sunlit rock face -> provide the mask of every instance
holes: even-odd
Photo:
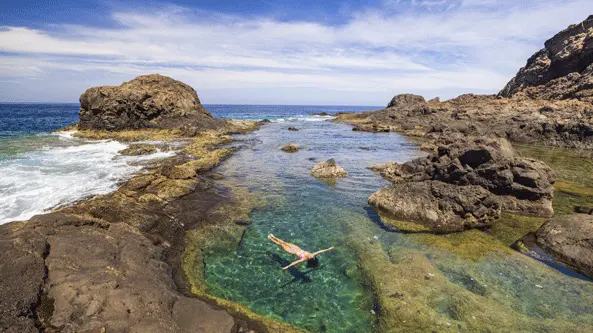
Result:
[[[593,103],[593,16],[589,16],[586,20],[578,24],[572,25],[557,34],[545,43],[545,47],[533,55],[527,62],[526,66],[520,69],[516,75],[499,94],[504,97],[523,96],[540,99],[577,99]]]
[[[107,130],[114,131],[131,129],[154,128],[162,128],[166,129],[183,127],[199,129],[214,128],[222,121],[214,119],[202,105],[195,90],[187,84],[162,75],[152,74],[138,77],[119,86],[104,86],[89,88],[80,97],[79,129]]]
[[[437,151],[424,158],[419,158],[404,164],[392,163],[375,168],[394,185],[373,194],[368,202],[394,220],[415,222],[426,226],[427,230],[439,233],[458,231],[474,228],[487,227],[499,217],[502,210],[528,216],[551,217],[553,213],[552,203],[554,175],[551,169],[543,162],[519,156],[509,142],[503,139],[475,139],[440,145]]]

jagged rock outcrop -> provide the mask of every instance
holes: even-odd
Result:
[[[501,210],[530,216],[551,217],[553,213],[552,203],[554,175],[550,168],[541,161],[519,157],[508,141],[501,139],[474,139],[440,145],[435,153],[403,164],[393,163],[376,167],[382,176],[394,184],[372,195],[368,202],[393,219],[415,222],[427,226],[431,231],[440,232],[461,231],[469,228],[486,227],[499,217]]]
[[[507,139],[514,143],[585,149],[593,149],[593,104],[576,100],[543,100],[498,98],[493,95],[480,95],[466,94],[444,102],[432,101],[412,107],[396,107],[356,114],[340,114],[336,120],[352,124],[355,131],[385,132],[392,131],[423,138],[432,143],[440,143],[452,139],[471,136],[481,136]]]
[[[545,42],[545,47],[533,55],[527,62],[526,66],[520,69],[516,76],[510,81],[500,93],[502,97],[522,96],[538,99],[576,99],[588,102],[593,102],[593,15],[578,24],[572,25]]]
[[[559,260],[574,268],[581,273],[593,278],[593,216],[582,214],[570,214],[557,216],[543,224],[540,229],[536,232],[535,239],[538,245],[547,252],[551,254]]]
[[[160,128],[164,129],[181,128],[192,131],[215,128],[225,121],[213,118],[202,105],[195,90],[186,84],[168,77],[156,74],[152,74],[138,77],[119,86],[104,86],[89,88],[80,96],[79,129],[90,129],[115,131],[132,129],[153,128]]]
[[[455,232],[473,228],[482,228],[488,226],[497,219],[500,213],[501,203],[492,193],[479,186],[458,186],[439,181],[429,181],[401,183],[379,190],[370,196],[369,203],[378,209],[380,213],[386,214],[387,221],[403,231],[429,231],[437,233]],[[426,228],[417,228],[402,227],[401,221],[416,223]]]
[[[341,166],[337,165],[335,160],[333,158],[323,162],[321,162],[314,165],[311,171],[311,175],[317,178],[324,179],[334,179],[342,177],[348,173]]]

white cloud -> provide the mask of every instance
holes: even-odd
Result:
[[[103,84],[100,80],[110,73],[115,77],[128,79],[143,73],[161,72],[191,83],[200,94],[203,100],[208,101],[208,92],[217,89],[248,89],[260,103],[266,103],[272,88],[310,88],[320,96],[308,96],[313,100],[328,104],[361,101],[360,96],[353,97],[357,91],[365,95],[366,104],[383,104],[393,93],[410,92],[448,97],[463,92],[496,92],[553,33],[582,20],[593,10],[593,4],[590,0],[542,1],[528,0],[521,2],[506,0],[419,0],[399,1],[387,0],[382,8],[368,8],[352,14],[351,19],[338,26],[304,21],[283,22],[266,18],[241,18],[222,14],[198,12],[178,7],[165,7],[151,13],[136,11],[116,12],[111,16],[117,28],[65,25],[42,30],[25,27],[0,27],[0,52],[11,53],[0,57],[0,88],[10,92],[11,87],[2,83],[20,77],[39,79],[35,84],[46,84],[49,90],[61,83],[51,81],[61,73],[77,73],[84,78],[84,83]],[[75,100],[85,86],[59,97],[63,100]],[[337,101],[323,100],[323,94],[330,90],[334,99],[337,91],[343,91],[343,96]],[[429,7],[446,9],[424,11],[415,9]],[[219,94],[213,102],[226,102]],[[94,80],[88,76],[103,73]]]

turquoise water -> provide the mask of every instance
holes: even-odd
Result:
[[[363,287],[353,254],[344,243],[345,224],[339,217],[346,213],[367,214],[366,200],[371,193],[386,184],[367,168],[378,163],[390,161],[404,161],[419,155],[414,146],[398,134],[380,135],[350,131],[350,127],[328,122],[298,121],[285,124],[273,123],[265,126],[255,134],[244,136],[240,145],[247,146],[221,167],[220,172],[240,185],[262,192],[267,201],[267,205],[251,214],[251,224],[236,252],[211,255],[206,260],[206,282],[214,295],[242,303],[259,313],[290,322],[314,332],[372,332],[374,318],[372,301]],[[335,251],[321,255],[321,267],[309,270],[304,264],[285,272],[281,268],[297,258],[284,252],[266,238],[270,232],[311,252],[335,245]],[[332,157],[350,173],[347,177],[338,180],[333,187],[312,177],[308,173],[314,164]],[[282,144],[297,142],[302,148],[298,153],[288,154],[279,150]],[[287,125],[302,129],[297,132],[286,131]]]
[[[387,255],[383,265],[393,268],[393,274],[386,275],[386,282],[420,289],[408,291],[416,294],[423,311],[433,311],[440,316],[435,326],[452,328],[446,332],[471,331],[498,331],[477,329],[472,321],[489,320],[490,327],[500,320],[523,329],[499,329],[505,332],[574,332],[574,326],[559,330],[555,321],[579,326],[579,332],[589,332],[593,326],[593,283],[572,271],[570,275],[518,253],[503,256],[487,255],[477,260],[469,259],[419,240],[416,236],[387,231],[381,227],[377,216],[367,204],[368,195],[388,184],[367,168],[375,164],[393,161],[401,162],[423,155],[401,135],[353,132],[349,126],[323,121],[296,121],[285,123],[270,123],[255,133],[239,137],[237,145],[243,148],[218,170],[233,184],[257,191],[266,199],[266,205],[251,213],[251,223],[237,249],[211,254],[205,258],[205,278],[211,294],[243,304],[261,314],[295,324],[312,332],[378,332],[376,301],[368,287],[370,283],[357,261],[361,254],[350,248],[353,234],[360,242],[379,245]],[[334,245],[336,250],[321,255],[321,266],[313,270],[302,265],[285,272],[281,268],[297,258],[282,251],[266,238],[270,232],[311,252]],[[350,173],[333,184],[327,184],[310,176],[309,171],[314,164],[332,157]],[[434,274],[435,281],[405,275],[422,263],[407,257],[418,254],[428,262],[426,274]],[[302,147],[298,153],[288,154],[278,150],[282,145],[295,142]],[[473,306],[491,309],[491,313],[471,313]],[[287,131],[288,125],[300,128],[298,132]],[[362,257],[377,254],[363,251]]]

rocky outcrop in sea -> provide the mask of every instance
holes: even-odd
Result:
[[[119,86],[104,86],[89,88],[80,96],[80,120],[78,126],[81,130],[87,129],[116,131],[132,129],[151,128],[182,129],[189,133],[207,129],[215,129],[223,125],[223,120],[213,118],[210,114],[202,105],[195,90],[187,84],[162,75],[153,74],[140,76]]]

